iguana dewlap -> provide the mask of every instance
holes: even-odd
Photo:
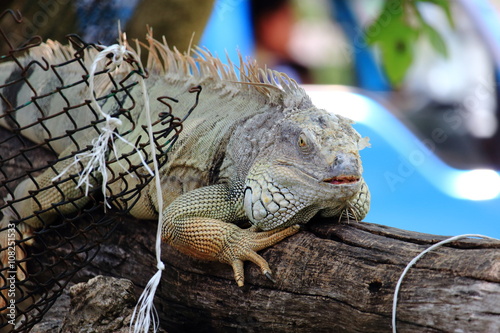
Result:
[[[142,189],[138,200],[133,206],[118,197],[113,204],[140,219],[152,219],[162,214],[162,239],[183,252],[198,258],[220,261],[232,265],[238,285],[244,285],[243,261],[253,261],[268,277],[271,272],[267,262],[255,252],[274,244],[298,231],[297,225],[307,223],[314,215],[333,216],[347,215],[357,220],[363,219],[369,208],[370,198],[368,189],[363,179],[359,151],[368,143],[352,128],[350,120],[315,107],[302,88],[282,73],[260,69],[252,63],[241,64],[239,78],[232,67],[224,65],[215,57],[198,50],[198,58],[182,55],[155,41],[150,40],[149,77],[145,79],[153,121],[158,120],[167,109],[160,97],[168,96],[179,101],[171,104],[174,115],[182,119],[194,103],[193,87],[201,87],[198,104],[183,123],[183,129],[168,155],[168,161],[159,168],[165,209],[158,213],[154,181]],[[1,113],[10,115],[0,119],[0,125],[9,128],[22,127],[21,133],[33,141],[41,142],[50,137],[50,144],[63,158],[76,151],[75,142],[85,146],[98,134],[92,127],[72,134],[74,139],[69,139],[67,130],[81,128],[100,118],[85,105],[70,109],[72,120],[62,112],[89,99],[88,83],[82,82],[82,68],[76,65],[57,68],[58,76],[51,70],[46,71],[39,66],[30,66],[25,76],[39,96],[56,91],[64,85],[64,99],[56,92],[30,103],[34,94],[31,87],[21,83],[0,88],[5,101],[1,103]],[[37,186],[28,178],[16,188],[15,199],[25,198],[13,206],[23,218],[39,211],[48,210],[23,222],[33,229],[49,222],[54,214],[50,207],[69,198],[80,198],[74,203],[57,207],[61,211],[69,213],[88,203],[81,188],[75,188],[75,181],[61,182],[58,191],[53,188],[41,190],[73,160],[66,158],[36,178]],[[138,85],[130,88],[130,95],[112,96],[113,86],[104,76],[96,76],[94,91],[103,110],[111,114],[121,107],[127,108],[134,103],[129,119],[122,117],[123,125],[118,129],[129,142],[149,145],[145,131],[144,98]],[[72,59],[74,51],[68,47],[50,41],[30,51],[22,61],[25,66],[34,60],[56,64]],[[107,195],[111,196],[133,187],[137,180],[114,163],[109,166],[115,178],[109,182]],[[0,85],[16,80],[21,74],[15,63],[3,63],[0,67]],[[117,140],[117,155],[128,154],[126,167],[141,164],[133,147]],[[118,82],[136,68],[124,63],[111,74]],[[98,51],[90,50],[85,53],[84,61],[87,69]],[[231,222],[249,220],[253,227],[244,230]],[[159,148],[167,139],[158,134],[156,144]],[[98,186],[101,179],[96,173],[91,185]],[[157,133],[161,132],[162,126],[160,121],[153,127]],[[77,175],[81,170],[74,165],[69,172]]]

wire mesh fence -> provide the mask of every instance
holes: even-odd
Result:
[[[0,64],[11,63],[11,71],[6,81],[0,84],[0,124],[10,129],[1,129],[0,137],[0,332],[25,332],[34,326],[50,308],[76,273],[96,256],[102,242],[106,240],[117,224],[117,220],[131,208],[139,196],[141,189],[151,181],[152,176],[143,170],[143,165],[130,157],[140,151],[148,164],[152,158],[145,144],[138,144],[135,151],[110,158],[107,164],[119,163],[126,166],[127,172],[135,174],[136,184],[122,185],[120,193],[115,192],[106,199],[114,208],[106,208],[100,186],[90,187],[87,194],[83,187],[70,196],[63,190],[64,186],[76,187],[79,176],[78,172],[69,172],[56,180],[40,182],[41,176],[47,173],[58,174],[62,172],[61,161],[72,160],[76,154],[87,152],[93,147],[80,139],[85,131],[100,135],[104,120],[96,111],[90,100],[83,98],[76,104],[74,96],[70,97],[76,87],[89,86],[89,70],[84,59],[89,50],[102,51],[103,47],[85,42],[75,35],[69,35],[68,40],[74,50],[67,61],[51,64],[44,58],[40,61],[24,62],[24,56],[31,50],[41,46],[42,38],[35,36],[23,39],[15,32],[21,30],[23,22],[20,14],[12,11],[6,11],[0,14],[0,43],[6,52],[0,56]],[[95,95],[98,102],[113,100],[113,117],[126,120],[127,128],[120,128],[120,134],[125,137],[134,130],[136,125],[130,114],[138,106],[131,93],[141,79],[147,80],[148,74],[131,58],[125,58],[131,70],[118,80],[109,73],[110,65],[95,73],[95,79],[106,81],[111,88],[103,96]],[[182,120],[173,116],[168,95],[157,99],[166,107],[154,124],[162,124],[162,130],[155,133],[156,137],[162,137],[163,146],[156,144],[159,165],[166,162],[166,152],[176,140],[182,128]],[[49,92],[39,93],[31,80],[31,73],[42,70],[52,88]],[[55,98],[62,99],[61,108],[47,116],[46,101]],[[44,139],[36,143],[25,138],[23,134],[31,129],[38,129]],[[38,201],[48,192],[57,193],[57,199],[48,208]],[[60,73],[64,68],[70,66],[80,74],[69,79]],[[54,133],[54,127],[46,125],[62,119],[69,126]],[[18,210],[29,199],[34,212],[28,216]],[[29,112],[36,113],[27,117],[32,120],[29,124],[19,122],[20,116]],[[86,113],[86,124],[82,127],[74,117]],[[62,154],[58,148],[61,144],[71,146],[71,153]],[[28,183],[32,184],[32,189],[22,195],[18,188]],[[110,184],[118,180],[124,173],[111,173]],[[192,92],[199,94],[199,89],[194,88]],[[52,217],[47,217],[47,210]]]

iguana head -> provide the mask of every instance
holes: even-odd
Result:
[[[252,224],[264,230],[306,222],[314,215],[323,210],[340,213],[343,209],[348,208],[351,202],[356,199],[361,190],[368,191],[362,177],[362,168],[359,151],[368,145],[366,138],[362,138],[351,126],[352,122],[346,118],[313,107],[306,110],[292,112],[274,127],[275,135],[273,142],[262,150],[249,172],[247,177],[244,203],[245,211]],[[363,218],[367,211],[363,211],[358,218]]]

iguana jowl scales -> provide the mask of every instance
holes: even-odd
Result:
[[[242,63],[239,78],[232,66],[225,66],[216,58],[199,49],[197,58],[171,51],[166,45],[150,39],[147,87],[153,122],[167,109],[160,96],[168,95],[179,102],[172,104],[176,117],[183,118],[193,105],[192,87],[201,87],[198,103],[183,123],[183,129],[168,155],[168,161],[159,169],[165,210],[159,213],[154,182],[141,189],[138,199],[132,207],[118,196],[113,204],[129,210],[132,216],[142,219],[153,219],[162,214],[162,239],[183,252],[202,259],[217,260],[231,265],[238,285],[244,284],[243,261],[251,261],[259,266],[263,274],[270,276],[271,271],[266,261],[255,252],[274,244],[298,231],[297,225],[307,223],[317,212],[324,216],[338,216],[346,214],[358,220],[363,219],[369,208],[369,191],[363,179],[359,151],[368,144],[351,126],[351,121],[315,107],[302,88],[282,73],[260,69],[253,63]],[[66,65],[57,70],[59,76],[65,80],[64,98],[59,94],[48,94],[60,88],[61,81],[54,72],[45,70],[40,66],[31,66],[26,76],[33,87],[21,83],[0,88],[3,97],[0,124],[5,127],[20,130],[23,135],[35,142],[43,143],[49,137],[51,146],[61,158],[75,153],[77,141],[84,146],[98,135],[93,127],[72,133],[72,139],[68,138],[68,131],[84,128],[100,117],[83,104],[89,95],[88,84],[70,84],[82,81],[81,69]],[[70,198],[80,198],[73,203],[57,206],[57,210],[69,213],[87,204],[82,188],[76,188],[73,180],[60,182],[57,190],[47,185],[74,160],[62,159],[34,180],[27,179],[16,188],[14,199],[21,200],[13,205],[22,218],[36,214],[19,225],[18,229],[28,233],[46,223],[55,215],[52,206]],[[137,145],[150,144],[145,131],[144,98],[138,85],[131,87],[128,95],[109,97],[115,87],[109,81],[96,76],[94,91],[103,110],[108,113],[135,103],[128,118],[122,116],[123,125],[118,129],[126,140]],[[25,65],[35,60],[41,63],[58,64],[73,58],[74,49],[49,41],[31,50],[23,60]],[[108,165],[114,177],[107,185],[107,195],[112,196],[135,186],[138,178],[123,171],[117,162]],[[134,147],[116,139],[117,155],[111,150],[108,160],[125,154],[128,166],[141,164],[138,154]],[[15,80],[20,74],[14,62],[0,64],[0,86]],[[136,68],[125,62],[110,74],[118,81]],[[97,51],[89,49],[83,57],[88,67]],[[232,222],[248,220],[253,226],[244,230]],[[91,179],[92,186],[98,186],[102,179],[96,172]],[[81,164],[75,164],[68,172],[74,174],[81,172]],[[156,144],[159,148],[167,139],[158,134]],[[161,122],[155,122],[154,131],[161,133]],[[8,223],[9,214],[5,214],[3,224]],[[72,117],[65,116],[65,112],[71,112]],[[67,108],[82,104],[81,108]]]

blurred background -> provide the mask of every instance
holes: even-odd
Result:
[[[213,53],[238,64],[238,56],[256,58],[260,64],[286,73],[305,86],[317,106],[356,120],[356,129],[364,136],[370,136],[372,147],[361,152],[365,170],[364,174],[372,193],[372,207],[366,221],[409,230],[444,235],[478,233],[500,238],[500,136],[499,121],[500,39],[499,0],[218,0],[214,1],[170,0],[81,1],[58,0],[4,0],[0,6],[0,12],[8,8],[22,11],[25,21],[24,29],[8,36],[15,43],[21,43],[34,34],[63,41],[67,33],[78,33],[86,42],[115,43],[118,35],[117,21],[130,39],[145,37],[147,25],[153,27],[156,38],[165,35],[169,45],[186,52],[191,42],[206,47]],[[10,23],[6,19],[1,21],[1,28],[7,32]],[[0,45],[1,55],[8,50],[7,45]]]

